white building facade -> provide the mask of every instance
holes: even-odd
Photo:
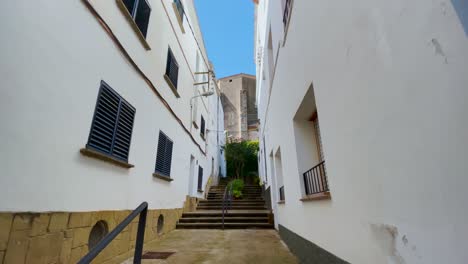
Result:
[[[6,3],[0,14],[0,32],[3,36],[0,65],[1,92],[0,101],[1,137],[5,139],[0,152],[3,170],[0,180],[0,222],[6,227],[0,236],[0,263],[27,263],[34,259],[32,235],[26,236],[23,244],[32,244],[20,250],[16,249],[16,223],[24,221],[29,229],[34,229],[36,217],[19,212],[33,212],[50,221],[57,218],[55,212],[66,212],[62,233],[75,228],[86,228],[84,238],[98,220],[106,220],[109,231],[118,223],[112,216],[99,218],[99,212],[120,212],[132,210],[145,200],[149,205],[148,233],[144,240],[151,241],[173,228],[184,207],[192,199],[204,197],[204,192],[226,169],[223,150],[225,140],[223,135],[224,119],[219,90],[206,52],[193,0],[85,0],[81,1],[15,1]],[[88,250],[87,241],[73,243],[68,252],[52,251],[52,255],[73,263]],[[166,220],[164,229],[156,231],[156,221],[162,214]],[[72,222],[83,216],[84,222],[75,226]],[[126,248],[118,254],[127,254]]]
[[[303,263],[466,263],[468,256],[464,240],[468,236],[467,185],[468,126],[466,122],[468,90],[468,6],[462,1],[341,1],[259,0],[256,9],[256,29],[255,44],[257,71],[257,90],[260,125],[259,169],[263,184],[271,197],[276,226],[285,242]]]

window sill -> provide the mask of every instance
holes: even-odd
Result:
[[[198,129],[199,128],[195,121],[192,122],[194,128]]]
[[[331,199],[331,197],[330,192],[322,192],[324,193],[320,193],[309,195],[303,196],[300,200],[300,201],[305,202],[309,201],[322,200],[326,200]]]
[[[277,204],[285,204],[285,200],[280,200],[282,201],[278,201]]]
[[[125,17],[130,24],[133,30],[134,30],[138,37],[140,41],[146,50],[151,50],[151,48],[145,37],[142,33],[133,19],[131,15],[125,6],[125,5],[123,2],[123,0],[116,0],[117,3],[119,8],[123,13]]]
[[[153,177],[161,179],[165,181],[171,182],[172,180],[173,182],[173,179],[169,177],[165,176],[162,175],[157,173],[153,173]]]
[[[175,2],[173,2],[172,5],[173,9],[177,19],[179,25],[182,33],[185,34],[185,30],[183,26],[183,17],[181,17],[177,9],[177,6]]]
[[[172,82],[169,77],[165,74],[164,73],[164,78],[167,83],[177,98],[180,98],[180,96],[178,92],[177,93],[177,89]]]
[[[203,193],[204,191],[200,189],[198,189],[197,192],[199,193]]]
[[[85,156],[98,159],[104,161],[108,162],[121,167],[129,169],[134,167],[135,166],[126,162],[115,158],[109,155],[104,154],[100,152],[87,148],[82,148],[81,150],[80,148],[80,153]]]

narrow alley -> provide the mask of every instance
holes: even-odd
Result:
[[[0,16],[0,139],[0,264],[119,264],[123,263],[228,264],[468,264],[466,241],[468,234],[468,161],[468,0],[394,0],[390,1],[350,0],[19,0],[3,1]]]

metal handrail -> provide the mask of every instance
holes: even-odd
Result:
[[[148,202],[143,202],[119,224],[108,234],[79,261],[78,264],[88,264],[103,250],[111,243],[113,239],[119,235],[132,221],[135,218],[139,215],[139,219],[138,226],[135,249],[133,264],[140,264],[141,262],[143,248],[145,227],[146,225],[146,219],[148,207]]]
[[[222,206],[222,228],[224,231],[225,217],[225,212],[227,213],[229,207],[229,209],[231,208],[232,200],[232,184],[228,183],[228,184],[225,189],[223,197]]]

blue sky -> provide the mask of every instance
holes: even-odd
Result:
[[[240,73],[246,73],[255,75],[254,54],[253,50],[254,40],[254,4],[252,0],[194,0],[209,58],[213,62],[215,69],[216,77],[219,78]]]

